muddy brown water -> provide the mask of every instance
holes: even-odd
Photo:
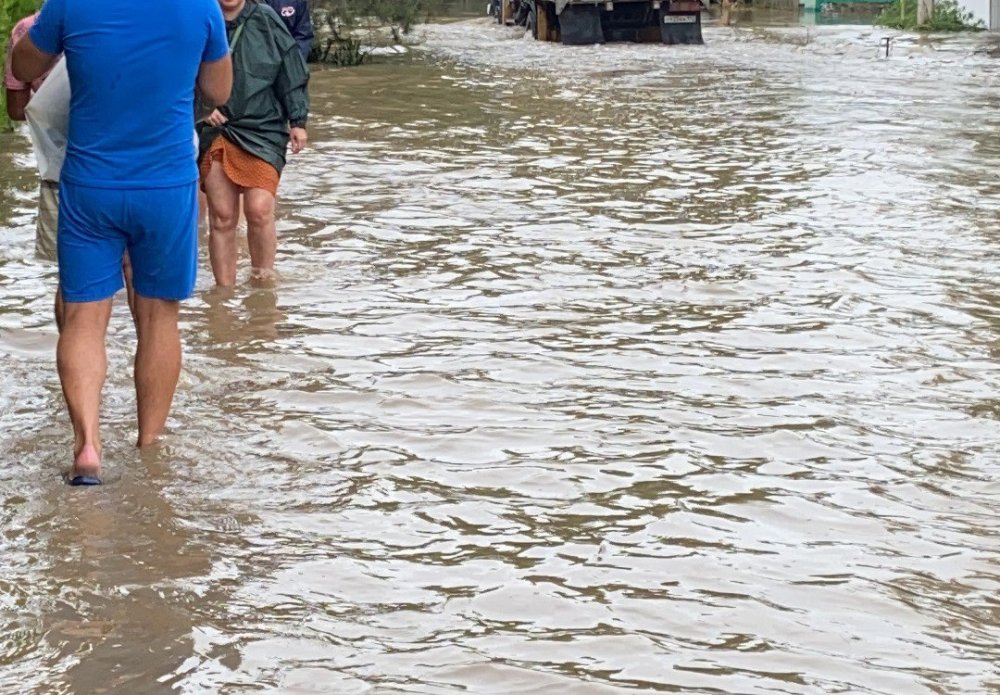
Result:
[[[1000,399],[998,50],[989,37],[897,42],[889,59],[877,59],[879,32],[861,29],[707,30],[707,47],[611,46],[571,49],[526,41],[480,21],[425,29],[425,47],[400,62],[315,74],[312,149],[292,164],[282,184],[280,288],[216,293],[203,266],[197,295],[183,310],[187,362],[167,437],[156,451],[134,452],[129,356],[134,335],[122,305],[112,318],[105,409],[108,486],[74,491],[59,482],[70,439],[52,363],[55,333],[48,313],[54,273],[31,260],[33,177],[25,138],[3,136],[0,266],[0,693],[472,693],[598,695],[617,693],[1000,693]]]

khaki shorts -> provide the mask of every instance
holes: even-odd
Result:
[[[57,240],[59,197],[59,186],[57,182],[41,181],[39,193],[39,204],[36,225],[36,242],[35,246],[36,258],[44,261],[57,262]]]

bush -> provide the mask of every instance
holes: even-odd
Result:
[[[311,10],[317,23],[322,26],[330,26],[331,20],[339,32],[348,31],[365,22],[390,29],[397,40],[403,35],[408,34],[416,24],[423,22],[441,11],[445,4],[444,0],[311,0]]]
[[[347,67],[361,65],[366,61],[368,54],[363,50],[361,42],[351,37],[336,39],[331,37],[326,39],[323,45],[315,44],[310,55],[310,61],[331,64],[337,66]]]
[[[875,23],[881,26],[903,30],[914,30],[930,32],[981,31],[986,28],[981,21],[975,19],[972,14],[964,10],[953,0],[935,0],[933,16],[928,24],[918,26],[918,0],[896,0],[888,6],[875,18]]]
[[[377,29],[387,30],[396,44],[401,43],[405,35],[409,34],[415,25],[427,21],[444,9],[447,0],[311,0],[312,19],[317,35],[316,43],[311,57],[315,60],[341,65],[356,65],[365,61],[367,54],[361,49],[361,41],[354,34],[363,29],[370,34]]]

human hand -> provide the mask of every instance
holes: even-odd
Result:
[[[228,122],[228,119],[220,110],[216,109],[204,120],[209,125],[215,127],[220,127],[224,125]]]
[[[298,154],[308,145],[308,136],[305,128],[300,128],[294,127],[290,129],[290,140],[291,150],[293,154]]]

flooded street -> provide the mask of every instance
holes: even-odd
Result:
[[[26,137],[0,135],[0,433],[0,693],[329,693],[530,695],[856,693],[896,695],[1000,693],[1000,138],[1000,42],[981,35],[925,44],[901,37],[889,59],[878,58],[880,32],[849,27],[762,31],[706,29],[706,47],[628,46],[571,48],[535,43],[482,21],[427,27],[423,46],[402,62],[314,74],[310,150],[291,163],[282,182],[278,290],[215,291],[203,261],[197,296],[183,308],[186,361],[167,439],[156,450],[136,453],[130,357],[134,336],[123,300],[112,318],[105,406],[106,483],[102,489],[70,489],[61,482],[71,440],[54,367],[53,271],[33,261],[34,176]]]

